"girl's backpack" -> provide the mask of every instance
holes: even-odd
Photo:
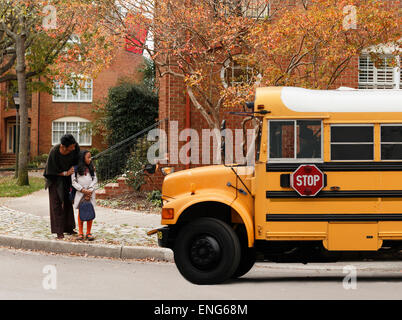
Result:
[[[81,221],[90,221],[94,219],[95,219],[95,211],[93,206],[90,200],[86,200],[83,198],[79,205],[79,216]]]

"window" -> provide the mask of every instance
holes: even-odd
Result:
[[[381,160],[402,160],[402,124],[398,125],[391,124],[393,125],[381,125]]]
[[[374,160],[374,125],[331,125],[331,160]]]
[[[235,60],[227,59],[221,71],[221,76],[222,82],[225,88],[239,86],[243,84],[247,84],[258,83],[261,77],[261,75],[257,72],[255,67],[248,64],[247,62],[241,61],[241,59]]]
[[[270,12],[270,3],[265,0],[243,0],[243,14],[244,16],[256,19],[260,19],[269,16]]]
[[[402,77],[400,69],[400,57],[393,58],[395,57],[391,55],[386,55],[381,58],[380,65],[376,67],[374,63],[371,59],[369,55],[363,55],[359,57],[359,89],[402,89]],[[396,59],[396,66],[393,65],[395,59]]]
[[[255,19],[261,19],[269,16],[270,12],[270,2],[266,0],[214,0],[214,8],[215,12],[220,13],[225,16],[235,15],[247,17]]]
[[[92,79],[85,81],[82,89],[74,89],[74,87],[69,85],[60,85],[60,83],[55,83],[53,94],[53,102],[92,102],[93,84]]]
[[[80,52],[81,51],[80,47],[81,43],[79,35],[73,34],[72,34],[68,40],[64,48],[65,56],[66,54],[66,59],[72,59],[76,61],[81,61],[82,59]]]
[[[269,121],[269,156],[270,160],[304,160],[306,159],[320,161],[322,160],[322,125],[321,121],[313,120],[288,120],[284,121],[274,120]]]
[[[90,128],[88,126],[90,121],[80,118],[63,118],[65,119],[60,119],[53,122],[52,127],[52,144],[55,145],[59,143],[62,136],[65,134],[69,133],[73,135],[78,143],[83,146],[92,146],[92,137]]]

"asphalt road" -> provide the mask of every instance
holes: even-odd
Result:
[[[184,299],[209,300],[258,299],[400,299],[402,295],[402,262],[370,262],[302,265],[298,264],[260,264],[254,267],[250,273],[238,280],[215,286],[198,286],[185,281],[172,263],[112,260],[108,259],[56,255],[7,249],[0,249],[0,299],[138,299],[147,300]],[[354,265],[357,269],[356,289],[345,289],[343,285],[345,265]]]

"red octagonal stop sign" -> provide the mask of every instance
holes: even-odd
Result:
[[[291,173],[290,182],[291,186],[294,190],[298,192],[299,195],[304,196],[314,196],[318,194],[324,186],[324,176],[323,172],[314,165],[301,165],[292,175]]]

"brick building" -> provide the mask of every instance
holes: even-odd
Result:
[[[95,117],[93,110],[96,102],[107,96],[109,88],[115,86],[119,78],[128,76],[132,79],[142,79],[142,74],[138,71],[142,68],[143,56],[120,48],[111,65],[102,71],[95,79],[91,79],[86,82],[85,90],[79,90],[75,93],[67,86],[63,88],[55,86],[54,95],[43,92],[33,92],[29,112],[30,157],[44,154],[48,154],[53,145],[58,144],[63,133],[72,133],[83,148],[88,149],[95,147],[99,149],[104,148],[101,137],[93,135],[86,130],[86,124],[93,121]],[[16,109],[13,103],[3,96],[0,100],[0,165],[9,165],[15,163],[16,141]],[[7,89],[7,83],[1,83],[0,88],[4,93]]]
[[[384,89],[397,90],[402,89],[402,73],[400,67],[402,63],[400,57],[397,57],[397,67],[389,67],[386,62],[392,58],[390,53],[383,56],[383,65],[379,67],[375,67],[369,56],[364,54],[357,56],[353,59],[351,70],[345,71],[336,82],[333,88],[346,87],[361,89]],[[190,103],[186,93],[184,83],[177,77],[170,75],[165,75],[160,81],[160,94],[159,115],[160,119],[167,119],[178,122],[178,132],[188,127],[196,130],[200,133],[202,129],[209,129],[208,125],[198,110]],[[229,115],[228,111],[237,111],[225,109],[221,114],[221,119],[227,119],[227,128],[241,128],[241,122],[244,117]],[[402,9],[402,1],[398,0],[386,0],[388,5],[396,10]],[[279,1],[273,0],[272,3],[282,5],[293,6],[301,1],[291,0],[287,0]],[[222,82],[226,79],[225,73],[232,72],[236,67],[231,62],[226,65],[226,70],[222,70]],[[176,170],[180,170],[196,166],[195,164],[185,165],[181,164],[177,165],[173,164]],[[178,150],[187,143],[179,141]],[[173,151],[171,146],[168,142],[168,154]],[[164,129],[169,133],[169,127],[165,125]],[[227,83],[223,85],[231,85]]]

